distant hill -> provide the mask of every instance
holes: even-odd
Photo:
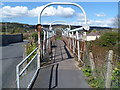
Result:
[[[7,32],[12,33],[20,33],[29,32],[33,32],[35,28],[35,25],[24,24],[20,23],[16,23],[4,22],[0,22],[0,26],[2,27],[2,31],[1,29],[2,32],[6,32],[6,28],[7,30]],[[90,30],[95,30],[93,29],[98,30],[112,29],[113,28],[107,27],[100,27],[94,26],[90,26]],[[74,28],[82,27],[77,25],[73,25],[72,24],[71,29],[76,29]],[[53,26],[65,27],[65,25],[60,24],[57,24]],[[43,25],[43,27],[47,28],[50,26],[48,25]],[[69,25],[66,25],[66,27],[67,26]]]
[[[90,29],[93,30],[93,29],[100,30],[109,29],[113,29],[109,27],[102,27],[94,26],[90,26]]]
[[[104,27],[94,26],[90,26],[90,30],[95,30],[93,29],[100,30],[111,29],[113,28],[108,27]],[[71,25],[71,29],[73,29],[81,27],[82,26],[76,25]],[[53,26],[63,26],[63,24],[56,24]],[[42,25],[45,27],[49,27],[49,25]],[[66,26],[68,26],[67,24]]]
[[[2,31],[1,29],[2,32],[6,32],[7,29],[7,32],[12,34],[13,33],[21,33],[28,32],[32,32],[35,26],[33,25],[24,24],[18,23],[2,22],[0,22],[0,26],[2,27]]]

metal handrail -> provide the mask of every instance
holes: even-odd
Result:
[[[41,28],[45,31],[52,32],[52,30],[50,30],[47,28]]]
[[[53,21],[53,22],[49,24],[49,29],[51,30],[52,25],[56,22],[62,22],[66,23],[66,25],[70,26],[69,27],[69,29],[71,29],[71,25],[70,24],[68,25],[66,22],[67,21],[61,21],[63,20],[59,21],[61,20],[57,21]]]
[[[36,54],[31,60],[23,69],[19,74],[19,76],[21,76],[27,68],[32,62],[34,59],[38,54]]]
[[[16,66],[16,73],[17,83],[17,87],[19,90],[20,86],[20,78],[19,78],[22,74],[27,68],[29,66],[33,60],[37,55],[37,54],[33,57],[31,61],[27,64],[21,72],[19,70],[21,69],[19,67],[32,55],[38,48],[39,47],[36,48],[24,59]],[[37,70],[38,72],[38,69]],[[34,73],[34,75],[35,75],[35,74]]]
[[[83,30],[83,27],[79,27],[81,28],[72,29],[74,30],[69,30],[69,32],[71,32]]]
[[[41,17],[42,13],[46,7],[50,6],[51,5],[72,5],[76,6],[81,9],[84,15],[85,23],[86,25],[87,23],[87,18],[86,13],[82,6],[79,5],[79,4],[67,2],[51,2],[53,3],[49,3],[45,5],[38,16],[38,24],[41,24]]]
[[[38,48],[39,47],[36,48],[25,58],[16,66],[18,67],[22,64],[34,53]]]

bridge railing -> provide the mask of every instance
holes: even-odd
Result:
[[[53,32],[46,30],[48,29],[44,29],[45,33],[44,31],[44,39],[41,43],[41,47],[40,52],[41,52],[40,56],[41,58],[39,62],[38,57],[39,59],[38,52],[38,48],[36,48],[24,59],[16,66],[16,72],[17,84],[17,88],[30,88],[36,76],[38,71],[39,71],[40,68],[39,63],[41,64],[41,62],[46,56],[48,54],[51,52],[51,41],[52,43],[55,36],[56,35],[51,33]]]
[[[16,69],[17,79],[17,88],[30,88],[31,85],[37,73],[40,68],[40,57],[42,52],[44,56],[45,53],[46,52],[44,52],[46,48],[47,46],[47,48],[50,47],[51,44],[49,43],[51,43],[49,38],[53,36],[54,36],[55,33],[54,32],[49,30],[50,29],[47,29],[43,28],[44,32],[44,40],[42,41],[47,42],[41,45],[39,38],[40,39],[39,37],[38,40],[38,46],[39,48],[37,48],[32,52],[21,62],[17,65]],[[78,4],[74,3],[58,2],[52,2],[54,3],[50,3],[44,6],[40,13],[38,17],[38,24],[42,23],[41,22],[41,19],[42,13],[46,7],[50,6],[51,5],[72,5],[76,6],[82,10],[84,16],[85,22],[85,24],[87,24],[87,20],[86,13],[82,7]],[[76,30],[75,28],[73,31],[70,32],[72,32],[76,31],[77,33],[77,40],[78,38],[78,31],[79,29],[83,29],[87,30],[90,28],[87,26],[83,26],[85,27],[82,27]],[[79,42],[77,42],[78,48],[78,59],[80,55],[79,54],[80,50],[79,52],[80,48],[79,50]],[[37,51],[37,49],[38,49],[39,52],[37,53],[33,53]],[[64,34],[69,35],[68,32],[68,31]],[[28,58],[32,57],[30,56],[33,56],[29,61]],[[51,35],[50,33],[51,32]],[[27,62],[28,61],[30,62]]]
[[[82,62],[84,66],[84,63],[82,59],[83,59],[83,53],[85,49],[84,45],[85,46],[86,35],[86,31],[89,30],[89,26],[84,27],[86,26],[82,26],[82,27],[71,30],[67,30],[69,31],[63,33],[63,40],[66,44],[70,51],[76,56],[77,56],[79,62],[80,60],[81,64]]]
[[[16,74],[17,78],[16,76],[17,80],[17,86],[18,90],[20,88],[30,88],[30,87],[36,76],[39,68],[38,69],[37,62],[38,55],[37,52],[38,48],[35,48],[28,56],[19,63],[16,67]]]

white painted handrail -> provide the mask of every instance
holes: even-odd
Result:
[[[47,28],[41,28],[45,31],[51,32],[53,31]]]
[[[62,21],[58,20],[60,21],[53,21],[53,22],[49,24],[49,29],[51,30],[53,24],[57,22],[62,22],[67,24],[64,24],[69,26],[69,29],[71,29],[71,25],[69,23],[68,25],[66,21]]]
[[[17,87],[18,89],[21,88],[20,85],[20,77],[25,71],[32,62],[33,61],[35,57],[37,57],[38,54],[36,52],[36,56],[35,54],[34,56],[26,66],[20,71],[20,67],[26,60],[27,62],[27,60],[34,52],[38,50],[38,48],[35,48],[28,56],[19,63],[16,67],[16,73]],[[34,78],[36,77],[34,77],[36,73],[35,73],[33,77],[32,76],[32,80]],[[35,71],[38,71],[38,67],[37,70]],[[30,84],[27,85],[30,86]],[[25,87],[28,88],[30,87]],[[37,62],[37,61],[36,60],[36,62]],[[31,82],[32,82],[32,81],[31,80]]]
[[[71,32],[83,30],[83,27],[79,27],[81,28],[72,29],[74,30],[69,30],[69,32]]]
[[[27,68],[32,62],[38,54],[36,54],[30,61],[23,69],[19,74],[19,76],[21,76]]]
[[[18,67],[24,63],[34,52],[38,49],[38,47],[36,48],[24,59],[16,66]]]
[[[54,2],[46,4],[38,15],[38,24],[41,24],[41,16],[45,8],[51,5],[72,5],[76,6],[82,10],[84,16],[85,24],[87,24],[87,20],[86,13],[82,6],[79,5],[79,4],[67,2]]]

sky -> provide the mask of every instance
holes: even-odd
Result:
[[[44,5],[45,5],[51,2],[1,2],[0,5],[1,5],[0,10],[0,18],[2,18],[2,21],[5,22],[15,22],[22,23],[26,24],[35,25],[38,23],[38,15],[42,9]],[[73,2],[79,4],[85,10],[87,17],[87,21],[88,25],[93,26],[109,27],[113,27],[113,23],[118,14],[118,2]],[[48,6],[43,12],[41,18],[41,24],[49,24],[52,22],[57,21],[63,21],[68,24],[73,25],[84,25],[84,20],[85,22],[84,15],[81,9],[75,6],[71,5],[50,5],[52,6]],[[61,22],[58,22],[55,23],[60,23]]]

